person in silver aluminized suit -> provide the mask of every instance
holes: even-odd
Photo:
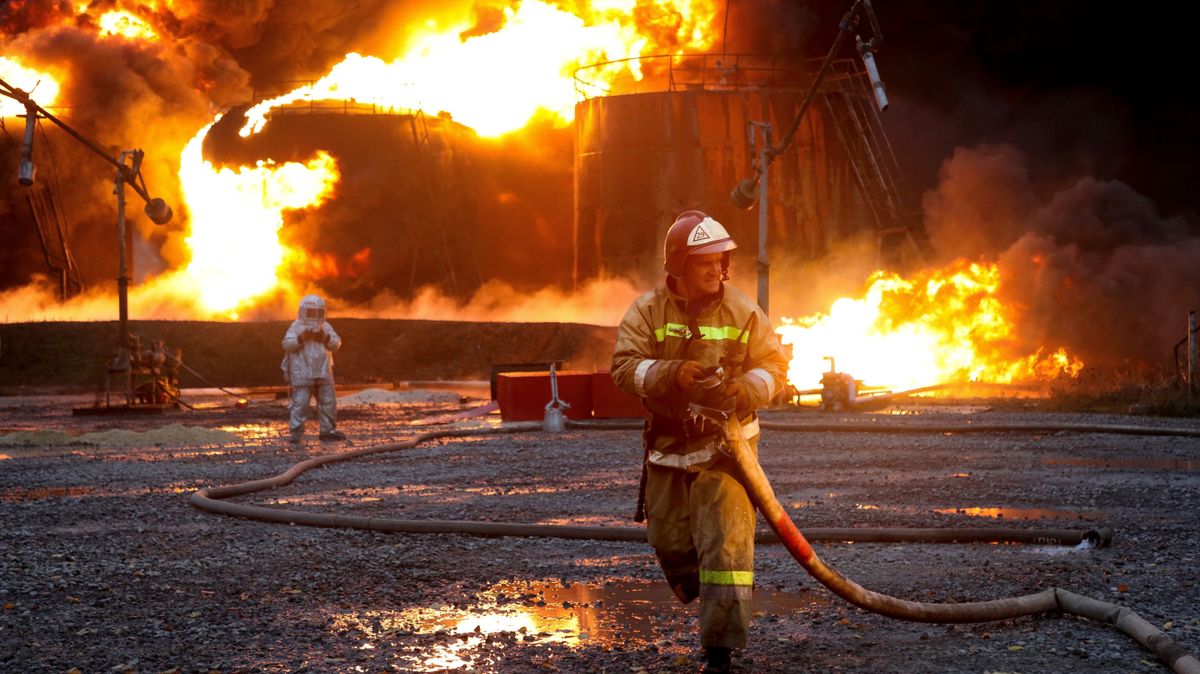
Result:
[[[297,319],[291,324],[282,341],[285,354],[281,366],[291,387],[289,429],[291,442],[297,443],[302,440],[310,399],[316,394],[319,425],[319,438],[324,441],[345,440],[345,435],[336,429],[336,401],[333,372],[333,354],[341,345],[342,340],[326,320],[326,304],[318,295],[307,295],[301,299]]]

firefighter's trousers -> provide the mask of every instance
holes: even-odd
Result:
[[[336,429],[336,396],[333,382],[328,379],[317,379],[305,384],[294,384],[291,391],[289,429],[293,435],[302,434],[308,416],[310,400],[315,392],[317,401],[316,405],[320,434],[328,433]]]
[[[654,548],[669,585],[684,604],[699,596],[701,646],[740,648],[745,646],[750,618],[753,571],[755,511],[744,488],[736,478],[736,465],[730,457],[720,456],[712,466],[698,472],[689,472],[652,465],[648,467],[646,502],[649,542]],[[749,444],[756,450],[756,437]]]

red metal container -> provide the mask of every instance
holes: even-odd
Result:
[[[497,374],[497,395],[502,421],[540,421],[544,418],[546,405],[551,399],[549,372],[504,372]],[[586,372],[556,371],[559,399],[571,405],[563,414],[570,419],[590,419],[592,415],[592,373]]]
[[[593,417],[598,418],[640,418],[650,415],[639,398],[621,390],[616,386],[609,371],[601,371],[594,374],[592,381],[592,395]]]

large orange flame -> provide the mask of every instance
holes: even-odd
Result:
[[[319,152],[306,163],[290,162],[278,165],[269,160],[261,161],[255,167],[215,168],[201,157],[201,146],[209,127],[204,127],[190,142],[181,157],[180,178],[190,217],[190,233],[186,240],[193,255],[185,273],[199,286],[199,302],[209,310],[236,318],[239,307],[278,287],[283,264],[290,258],[302,257],[303,253],[284,246],[279,240],[278,233],[283,224],[283,211],[316,206],[329,196],[340,177],[334,159],[325,152]]]
[[[30,93],[30,98],[43,107],[51,107],[56,105],[60,89],[58,79],[50,73],[29,67],[9,58],[0,56],[0,77],[11,86]],[[13,117],[25,114],[25,108],[15,100],[6,96],[0,96],[0,118]]]
[[[133,40],[151,40],[156,39],[158,35],[148,22],[131,12],[122,10],[113,10],[105,13],[98,20],[101,37],[117,36]]]
[[[1061,348],[1049,353],[1039,348],[1033,353],[1011,353],[1018,348],[1014,337],[1015,311],[999,299],[1000,273],[997,265],[959,261],[945,268],[923,271],[907,279],[893,273],[875,272],[862,299],[841,298],[834,302],[828,314],[818,314],[794,320],[785,319],[777,330],[783,343],[793,347],[788,379],[800,390],[815,388],[830,365],[868,384],[904,390],[935,384],[962,382],[1008,383],[1077,375],[1084,365]]]
[[[576,97],[572,75],[575,67],[601,60],[709,49],[715,38],[716,0],[605,0],[557,5],[543,0],[524,0],[499,9],[499,19],[480,26],[470,14],[432,17],[407,34],[402,57],[391,60],[351,53],[318,82],[257,106],[249,112],[246,133],[261,130],[269,111],[287,103],[321,99],[433,112],[445,111],[486,137],[521,128],[533,117],[547,114],[566,124],[571,118]],[[351,261],[339,261],[288,248],[278,238],[286,210],[317,206],[330,196],[339,176],[333,159],[323,152],[303,163],[278,164],[267,158],[251,167],[217,169],[202,159],[200,146],[211,124],[197,132],[180,155],[180,189],[186,203],[175,209],[187,219],[188,265],[142,282],[131,290],[131,307],[153,306],[155,315],[235,318],[271,296],[302,291],[296,279],[351,272],[367,263],[371,251],[364,249]],[[164,18],[189,16],[199,10],[193,3],[164,0],[117,0],[100,6],[79,1],[63,15],[63,26],[76,30],[94,29],[97,38],[150,44],[168,37],[174,23]],[[58,83],[51,77],[0,57],[0,75],[27,91],[40,81],[35,97],[44,106],[55,102]],[[101,317],[103,301],[92,298],[83,315]],[[24,112],[2,97],[6,116]],[[609,69],[627,73],[636,66],[614,65]]]
[[[707,50],[715,34],[708,30],[716,13],[716,4],[702,0],[667,3],[641,3],[656,11],[641,12],[651,22],[662,13],[671,15],[670,30],[636,24],[629,14],[638,3],[627,1],[598,2],[578,14],[562,10],[541,0],[525,0],[515,7],[503,8],[503,27],[491,33],[461,38],[472,26],[467,17],[441,28],[415,36],[403,56],[390,62],[379,58],[352,53],[317,82],[259,103],[247,111],[242,136],[261,131],[272,109],[302,101],[337,100],[392,109],[445,112],[484,136],[497,136],[523,127],[540,110],[565,123],[571,121],[576,98],[572,74],[578,66],[598,61],[637,57],[649,49],[673,51]],[[625,67],[618,65],[608,75],[615,78]]]

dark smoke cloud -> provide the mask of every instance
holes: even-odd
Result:
[[[359,48],[363,38],[378,28],[380,18],[385,14],[389,3],[384,0],[357,0],[349,2],[330,2],[326,0],[260,0],[249,2],[229,0],[206,0],[200,3],[194,18],[184,23],[185,35],[195,21],[205,28],[200,33],[206,41],[225,46],[252,76],[255,84],[262,86],[293,79],[315,79],[326,73],[332,65],[342,60],[347,52]]]
[[[99,0],[90,3],[87,15],[79,15],[73,3],[48,0],[17,0],[0,4],[0,53],[33,67],[51,66],[71,74],[59,98],[72,106],[58,116],[117,158],[122,149],[142,148],[147,152],[143,172],[151,192],[166,199],[179,213],[178,155],[191,136],[221,110],[252,98],[252,86],[321,75],[358,43],[384,34],[383,19],[405,12],[400,5],[379,0],[334,3],[303,0],[204,0],[194,3],[178,2],[153,17],[140,12],[163,38],[153,42],[98,38],[91,16],[128,6],[122,2]],[[45,121],[45,133],[34,145],[40,183],[51,187],[71,227],[70,240],[86,284],[104,284],[116,275],[115,202],[112,193],[113,168]],[[27,190],[16,185],[21,128],[8,129],[9,137],[0,139],[0,181],[11,186],[0,200],[0,221],[12,245],[0,250],[0,288],[22,284],[45,269],[33,221],[25,201]],[[135,251],[134,270],[138,278],[181,262],[185,253],[177,216],[173,230],[152,227],[140,213],[140,199],[128,192],[130,224],[143,230]]]
[[[1018,311],[1020,349],[1030,353],[1042,346],[1064,346],[1087,362],[1111,364],[1126,361],[1169,362],[1172,347],[1185,333],[1187,312],[1200,306],[1200,238],[1181,217],[1164,217],[1152,201],[1123,182],[1086,177],[1042,197],[1029,180],[1025,159],[1012,147],[982,146],[973,150],[959,149],[943,168],[941,185],[925,197],[932,243],[945,258],[999,260],[1002,277],[1001,300]]]
[[[145,42],[98,38],[93,31],[68,25],[52,25],[3,39],[4,53],[33,67],[50,68],[71,74],[61,82],[60,100],[71,106],[54,114],[117,160],[123,150],[144,149],[142,172],[149,191],[179,208],[178,153],[197,130],[210,120],[222,103],[248,97],[247,75],[222,49],[190,40]],[[60,203],[71,230],[71,245],[86,284],[101,283],[116,276],[116,201],[112,193],[115,168],[45,119],[34,147],[40,189],[48,187]],[[14,173],[18,164],[19,142],[16,138],[5,146],[0,179],[14,188],[6,192],[4,212],[11,218],[6,224],[25,245],[3,250],[0,283],[7,285],[23,283],[38,268],[36,231],[25,200],[28,190],[16,186]],[[140,213],[142,203],[132,190],[127,190],[129,226],[142,229],[141,235],[154,245],[137,245],[133,268],[139,278],[180,261],[178,242],[167,243],[168,231],[155,227]],[[171,232],[178,236],[179,218]]]
[[[74,16],[75,12],[69,0],[10,0],[0,5],[0,35],[14,35],[58,23],[67,18]]]
[[[402,53],[410,29],[424,30],[429,17],[456,15],[467,8],[479,5],[480,33],[498,28],[498,6],[461,0],[439,1],[351,0],[333,2],[326,0],[199,0],[172,17],[178,26],[177,35],[194,39],[226,49],[249,75],[255,88],[273,90],[285,83],[319,79],[351,51],[390,60]]]
[[[769,54],[779,56],[805,53],[821,19],[817,9],[812,5],[781,0],[753,0],[749,2],[739,2],[735,0],[719,10],[714,28],[718,38],[714,43],[713,51],[726,51],[733,53]]]
[[[1028,159],[1028,170],[1035,185],[1060,189],[1080,175],[1125,182],[1152,199],[1166,212],[1183,214],[1195,223],[1198,210],[1190,186],[1200,179],[1189,151],[1200,142],[1200,130],[1187,116],[1197,102],[1197,92],[1182,83],[1192,80],[1188,41],[1167,36],[1182,28],[1165,26],[1160,17],[1135,7],[1075,1],[1048,3],[937,3],[926,0],[875,2],[885,39],[877,60],[894,102],[885,119],[905,172],[916,187],[933,185],[942,160],[956,147],[987,143],[1016,145]],[[830,38],[828,21],[842,3],[818,1],[824,7],[818,43]]]
[[[940,188],[925,195],[923,207],[926,215],[925,226],[931,242],[938,251],[948,258],[964,257],[971,258],[985,252],[1003,250],[1017,240],[1026,229],[1029,218],[1037,204],[1024,158],[1013,146],[980,146],[974,150],[956,149],[952,158],[942,166]]]

